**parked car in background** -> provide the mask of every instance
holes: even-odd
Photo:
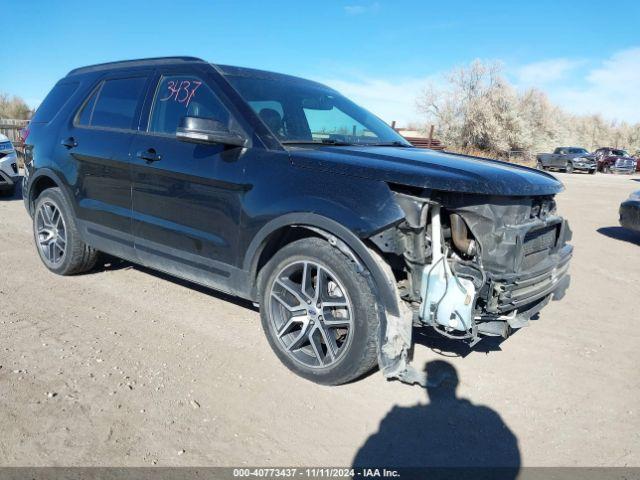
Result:
[[[629,198],[620,205],[619,214],[619,221],[622,227],[640,232],[640,189],[630,195]]]
[[[634,158],[625,150],[607,147],[603,147],[596,150],[594,153],[597,163],[597,170],[606,173],[633,173],[636,171],[640,170],[640,160]]]
[[[19,178],[19,174],[17,162],[17,154],[9,138],[2,134],[0,134],[0,195],[5,195],[9,196],[14,194],[17,182]]]
[[[537,155],[537,169],[542,170],[551,169],[564,171],[568,173],[572,173],[576,170],[582,171],[586,171],[591,174],[596,173],[596,162],[594,156],[589,153],[586,149],[578,147],[558,147],[551,153],[543,153]]]

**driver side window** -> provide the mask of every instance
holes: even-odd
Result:
[[[230,117],[229,113],[215,94],[200,78],[191,75],[163,76],[158,85],[155,95],[148,128],[149,132],[168,134],[175,134],[181,118],[188,116],[214,119],[229,127]]]

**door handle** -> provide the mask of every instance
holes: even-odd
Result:
[[[137,152],[136,156],[141,159],[144,160],[149,163],[160,161],[162,157],[153,148],[151,148],[145,151],[141,151]]]
[[[61,141],[61,145],[68,149],[70,149],[74,148],[78,146],[78,144],[74,137],[69,137]]]

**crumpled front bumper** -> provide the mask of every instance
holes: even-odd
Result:
[[[556,291],[559,286],[566,286],[563,283],[568,276],[569,265],[572,255],[573,247],[567,244],[549,258],[548,265],[543,269],[503,276],[490,276],[490,293],[487,304],[487,311],[491,313],[500,314],[522,308]]]

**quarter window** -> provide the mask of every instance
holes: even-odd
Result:
[[[158,133],[171,134],[175,133],[181,119],[186,116],[214,119],[229,127],[230,117],[229,113],[215,94],[200,78],[192,76],[168,76],[162,78],[158,86],[155,97],[149,124],[148,131]]]
[[[82,109],[77,116],[76,123],[83,126],[90,126],[91,117],[100,88],[96,88],[90,98],[85,103]]]
[[[37,110],[31,122],[38,123],[40,122],[44,123],[49,122],[65,104],[78,87],[78,83],[74,82],[70,83],[60,83],[55,86],[45,99]]]
[[[133,129],[136,110],[144,89],[147,77],[134,77],[121,79],[106,80],[96,94],[98,99],[90,99],[83,109],[78,118],[78,123],[98,127],[102,127],[122,129]]]

